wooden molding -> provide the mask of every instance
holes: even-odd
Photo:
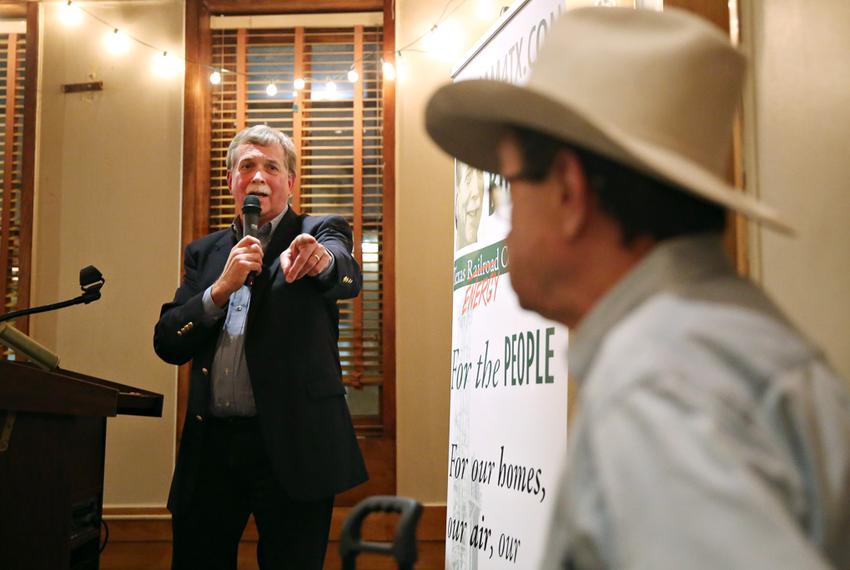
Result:
[[[184,108],[183,179],[183,191],[182,246],[208,233],[207,222],[208,201],[211,107],[208,76],[209,72],[210,16],[201,0],[186,0],[186,27],[185,36],[187,61],[184,94],[185,102]]]
[[[298,109],[292,116],[293,126],[293,143],[295,147],[296,156],[301,158],[303,146],[303,130],[305,95],[303,89],[298,89],[294,103]],[[304,56],[305,46],[305,31],[303,27],[296,27],[295,32],[295,42],[294,77],[302,79],[305,75],[305,60]],[[301,211],[301,182],[300,159],[295,166],[295,179],[291,197],[292,205],[297,211]]]
[[[211,115],[210,96],[207,77],[208,51],[210,32],[209,13],[205,8],[202,0],[186,0],[185,52],[187,61],[184,90],[183,180],[181,238],[181,267],[182,263],[182,252],[191,241],[207,233],[208,188],[209,184],[209,146]],[[178,447],[182,436],[182,424],[188,400],[189,376],[190,369],[187,364],[178,368],[177,409],[177,426],[176,443]]]
[[[207,0],[206,4],[210,12],[219,15],[262,14],[285,13],[314,13],[382,11],[382,0],[255,0],[248,2],[241,0]]]
[[[28,17],[28,14],[31,6],[38,7],[38,2],[34,1],[30,1],[24,2],[18,1],[16,2],[0,2],[0,18],[7,19],[20,19]]]
[[[383,275],[382,290],[386,292],[383,301],[383,329],[384,383],[382,389],[382,418],[387,435],[394,439],[396,435],[396,321],[395,300],[396,296],[395,277],[395,219],[396,215],[395,184],[395,105],[396,81],[384,81],[383,122],[384,169],[383,178],[383,228],[382,233]],[[385,60],[395,65],[395,39],[394,0],[384,0],[383,10],[384,16],[383,32],[384,46],[383,54]]]
[[[62,93],[76,93],[96,91],[103,91],[103,81],[96,81],[94,82],[70,83],[61,85]]]
[[[103,516],[110,528],[110,540],[135,542],[151,540],[171,542],[171,513],[164,507],[140,507],[133,508],[104,506]],[[446,505],[425,505],[417,532],[417,539],[429,541],[442,541],[445,537]],[[375,514],[369,516],[364,524],[363,535],[371,540],[388,541],[393,538],[396,517],[389,514]],[[343,523],[353,507],[335,506],[333,511],[330,536],[332,541],[337,541],[341,532]],[[242,540],[255,542],[257,538],[256,525],[251,517]]]
[[[105,507],[103,513],[109,529],[109,540],[101,556],[100,568],[104,570],[118,569],[127,570],[141,569],[150,570],[165,570],[170,568],[171,546],[171,525],[170,514],[163,508],[117,508]],[[417,542],[419,550],[419,561],[415,567],[419,570],[442,570],[444,566],[446,505],[425,506],[417,531]],[[368,517],[364,522],[363,537],[368,540],[379,541],[391,541],[394,533],[396,516],[384,514],[376,514]],[[335,507],[332,520],[329,545],[325,568],[337,570],[340,566],[338,552],[340,535],[343,523],[351,509],[347,507]],[[239,569],[256,569],[256,551],[257,531],[252,518],[247,525],[240,547]],[[396,568],[389,559],[373,557],[368,559],[364,557],[358,566],[375,570]]]
[[[696,14],[715,25],[728,34],[729,32],[729,13],[728,2],[725,0],[664,0],[664,8],[674,7],[686,10]]]

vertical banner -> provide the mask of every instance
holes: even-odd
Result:
[[[453,308],[446,551],[446,568],[454,570],[534,568],[538,566],[566,448],[567,424],[567,329],[520,308],[507,273],[511,255],[504,241],[509,229],[508,187],[499,176],[475,170],[455,161],[455,248],[453,282]],[[523,84],[551,25],[566,8],[565,0],[528,0],[514,5],[453,75],[455,80],[489,78]]]

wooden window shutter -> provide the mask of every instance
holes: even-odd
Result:
[[[0,271],[2,275],[0,282],[0,297],[3,303],[3,313],[18,309],[21,260],[21,235],[24,225],[30,224],[31,220],[23,220],[22,208],[23,162],[23,139],[26,38],[25,34],[13,33],[0,34],[0,130],[0,170],[2,174],[2,186],[0,190]],[[3,350],[3,358],[9,357],[9,351]]]
[[[267,123],[292,137],[299,157],[291,204],[299,213],[343,216],[354,230],[354,254],[363,269],[364,283],[360,297],[340,302],[340,334],[339,345],[344,382],[377,396],[366,407],[375,411],[366,415],[379,416],[383,368],[383,197],[383,92],[381,60],[383,49],[383,28],[358,25],[340,28],[214,29],[211,38],[211,66],[225,70],[220,84],[211,88],[211,147],[209,213],[209,231],[228,227],[236,213],[226,183],[226,155],[229,142],[242,127]],[[306,87],[296,91],[293,80],[303,77]],[[272,83],[278,92],[270,97],[265,90]],[[354,69],[359,79],[351,83],[347,74]]]

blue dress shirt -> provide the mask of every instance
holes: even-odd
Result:
[[[245,328],[251,300],[251,288],[244,284],[240,289],[231,294],[226,308],[217,307],[211,297],[211,286],[205,290],[203,298],[205,317],[211,322],[225,316],[222,331],[219,337],[210,375],[211,383],[210,412],[215,417],[250,417],[256,415],[256,406],[245,355],[244,345],[246,332]],[[285,210],[275,218],[258,229],[258,237],[264,250],[287,210]],[[327,268],[322,272],[321,276],[327,275],[334,268],[334,257],[329,251],[331,259]]]

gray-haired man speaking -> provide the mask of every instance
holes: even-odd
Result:
[[[260,202],[257,236],[243,231],[243,218],[236,217],[233,226],[189,243],[184,254],[184,276],[172,302],[163,305],[154,336],[154,349],[163,360],[178,365],[192,360],[186,416],[168,504],[173,516],[173,570],[236,570],[239,541],[251,513],[258,529],[257,559],[261,569],[319,570],[323,567],[335,494],[366,481],[367,475],[344,396],[338,349],[339,315],[336,300],[358,295],[362,273],[352,253],[352,232],[346,220],[336,216],[307,216],[288,206],[297,162],[293,142],[278,130],[257,124],[238,133],[231,142],[227,160],[227,182],[238,212],[248,195]]]

